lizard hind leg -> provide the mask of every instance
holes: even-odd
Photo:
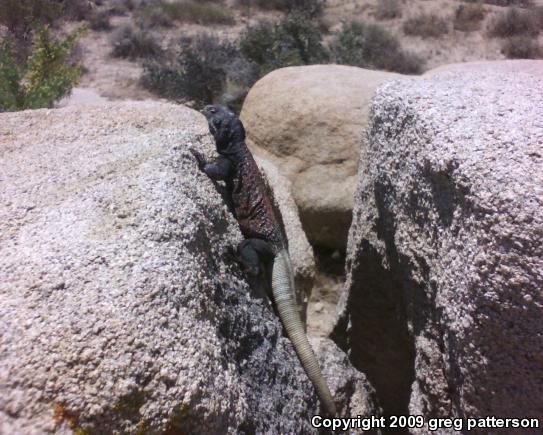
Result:
[[[267,300],[268,304],[271,304],[272,295],[268,273],[270,263],[274,256],[272,247],[267,241],[254,238],[245,240],[238,245],[237,254],[237,260],[241,265],[243,270],[249,277],[249,281],[251,288],[256,292],[255,296]]]

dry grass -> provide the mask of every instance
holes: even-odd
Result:
[[[435,14],[422,14],[406,20],[403,24],[403,30],[406,35],[416,36],[420,36],[424,38],[436,38],[448,33],[448,24],[446,20]]]

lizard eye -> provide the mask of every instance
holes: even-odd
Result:
[[[211,107],[207,110],[212,114],[213,114],[217,112],[216,108],[212,107]]]

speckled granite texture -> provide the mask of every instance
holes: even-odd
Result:
[[[192,145],[212,156],[215,152],[203,116],[184,107],[151,102],[127,103],[0,114],[0,434],[69,433],[78,428],[94,433],[161,433],[167,429],[182,431],[170,433],[310,432],[309,419],[318,409],[318,399],[278,321],[271,310],[252,295],[238,266],[222,257],[225,248],[242,240],[239,228],[206,176],[200,173],[187,148]]]
[[[543,73],[543,61],[523,61],[460,66],[418,78],[397,80],[380,87],[374,100],[369,132],[370,149],[361,158],[357,196],[349,242],[347,266],[348,275],[335,335],[343,348],[349,350],[354,365],[365,372],[377,391],[386,412],[420,414],[427,416],[460,416],[539,417],[543,423]]]

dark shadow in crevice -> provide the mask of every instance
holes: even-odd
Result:
[[[415,361],[414,338],[408,325],[408,320],[414,313],[413,304],[424,295],[424,289],[409,280],[409,263],[399,255],[394,241],[395,221],[386,200],[392,189],[383,182],[376,182],[374,188],[378,217],[375,229],[379,238],[385,245],[384,257],[368,240],[362,240],[357,257],[351,260],[351,287],[345,316],[340,319],[332,334],[333,338],[343,350],[349,352],[351,361],[356,368],[363,372],[376,390],[379,404],[383,408],[385,416],[394,415],[407,415],[412,385],[415,378]],[[409,433],[404,430],[386,431],[383,433]],[[418,330],[424,325],[417,325]]]

